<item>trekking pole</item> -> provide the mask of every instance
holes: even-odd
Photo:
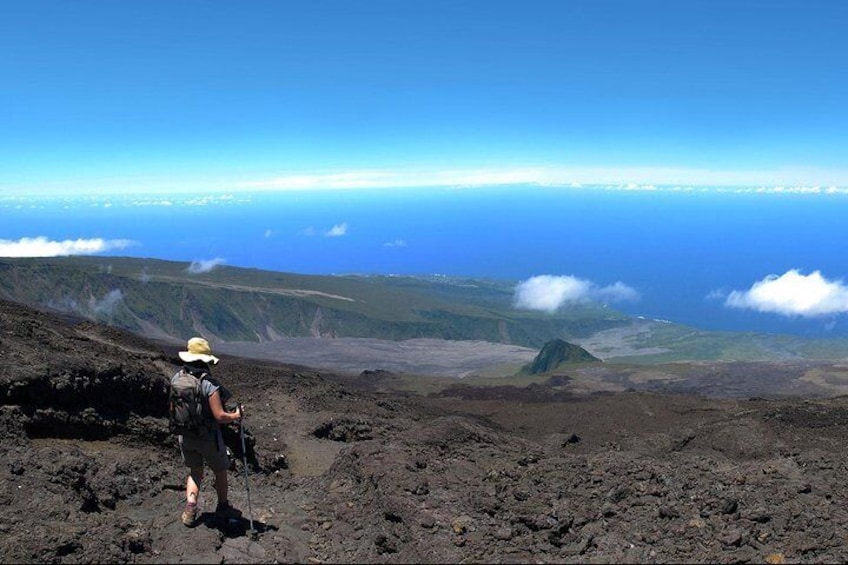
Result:
[[[250,526],[250,533],[251,537],[255,537],[256,535],[252,518],[252,511],[248,478],[246,447],[243,422],[244,416],[242,406],[239,404],[239,409],[241,417],[239,420],[239,429],[241,442],[243,463],[248,507]]]

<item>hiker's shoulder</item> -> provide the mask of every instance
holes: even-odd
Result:
[[[220,383],[210,375],[207,373],[201,380],[201,389],[207,397],[212,394],[221,388]]]

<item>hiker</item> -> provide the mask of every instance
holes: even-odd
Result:
[[[190,471],[186,481],[186,505],[181,517],[183,524],[190,527],[195,525],[198,517],[198,496],[204,473],[204,461],[214,473],[214,485],[218,502],[215,514],[220,521],[241,517],[241,512],[233,507],[228,500],[228,471],[230,464],[220,428],[222,424],[230,424],[242,419],[242,406],[231,412],[225,410],[224,405],[233,395],[211,377],[210,366],[218,363],[219,359],[213,355],[208,341],[200,337],[193,337],[187,341],[187,351],[180,351],[179,356],[185,365],[171,378],[170,409],[172,431],[177,434],[183,461]]]

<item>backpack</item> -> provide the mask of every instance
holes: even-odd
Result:
[[[206,377],[205,373],[199,378],[184,370],[180,370],[171,380],[169,395],[169,427],[172,434],[177,435],[189,434],[194,435],[204,435],[215,428],[205,415],[203,406],[205,402],[202,392],[201,381]]]

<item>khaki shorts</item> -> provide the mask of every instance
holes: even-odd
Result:
[[[195,436],[189,435],[179,436],[179,442],[183,460],[186,466],[192,468],[202,467],[205,463],[215,472],[227,470],[230,464],[220,430],[205,436]]]

